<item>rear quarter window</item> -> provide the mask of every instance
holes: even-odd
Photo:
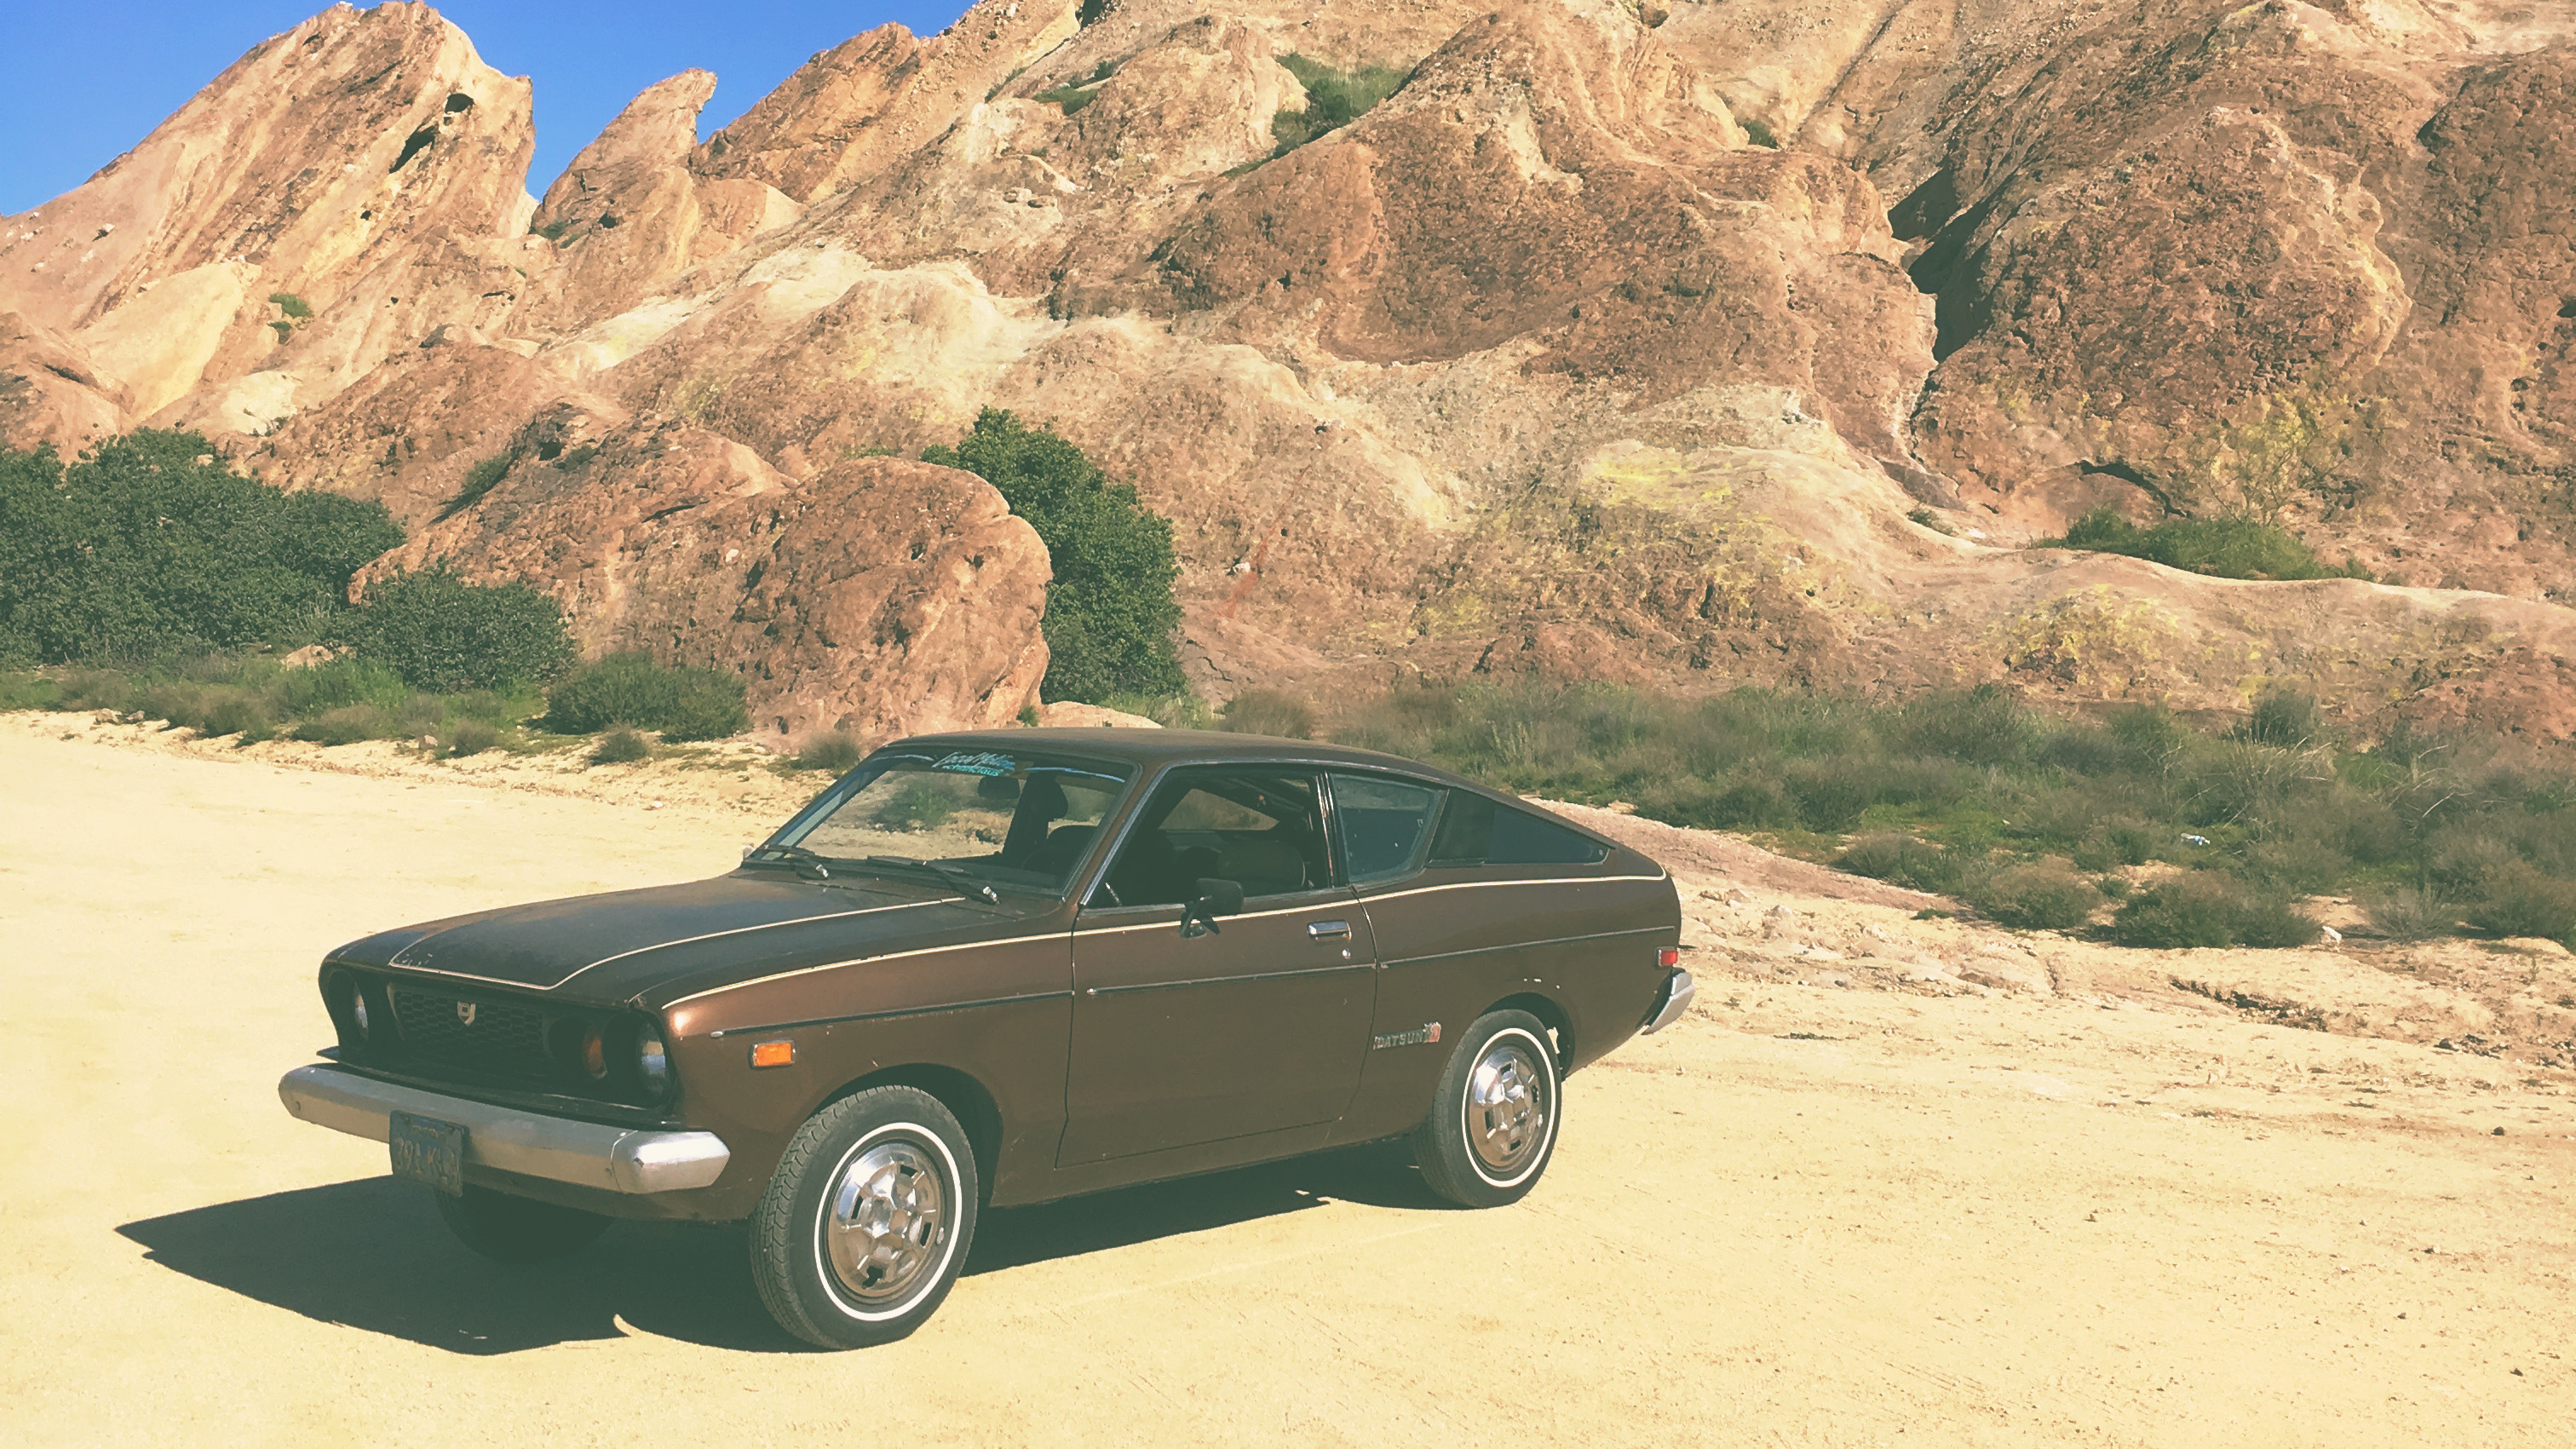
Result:
[[[1531,812],[1463,791],[1450,791],[1431,850],[1429,864],[1443,866],[1596,864],[1607,858],[1607,847],[1575,831]]]

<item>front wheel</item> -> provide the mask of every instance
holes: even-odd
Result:
[[[901,1339],[928,1319],[951,1289],[971,1245],[979,1201],[977,1170],[968,1140],[953,1114],[935,1098],[913,1087],[891,1086],[861,1091],[821,1109],[792,1138],[751,1221],[750,1266],[763,1303],[786,1331],[821,1348],[857,1348]]]
[[[1541,1021],[1528,1013],[1506,1009],[1479,1017],[1463,1035],[1436,1087],[1431,1112],[1413,1134],[1415,1156],[1425,1182],[1437,1195],[1465,1207],[1496,1207],[1519,1200],[1534,1186],[1551,1157],[1559,1122],[1559,1079],[1554,1048]]]

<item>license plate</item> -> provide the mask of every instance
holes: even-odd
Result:
[[[390,1116],[388,1143],[392,1175],[419,1180],[446,1194],[461,1195],[464,1183],[462,1169],[467,1129],[461,1125],[395,1110]]]

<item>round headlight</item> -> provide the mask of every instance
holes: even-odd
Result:
[[[641,1081],[650,1089],[658,1092],[666,1088],[669,1080],[669,1065],[666,1046],[655,1028],[648,1026],[641,1030],[637,1042],[637,1068]]]
[[[366,994],[363,989],[353,989],[350,994],[350,1011],[353,1022],[361,1036],[371,1036],[370,1012]]]

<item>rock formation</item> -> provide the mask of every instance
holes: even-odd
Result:
[[[0,429],[66,445],[144,420],[204,427],[274,483],[381,497],[415,532],[379,569],[438,562],[553,589],[586,641],[742,668],[766,728],[887,730],[1011,717],[1032,697],[1044,556],[976,479],[875,456],[955,440],[987,404],[1051,423],[1173,519],[1184,563],[1185,663],[1207,693],[1541,672],[1703,689],[1752,679],[1887,690],[1999,679],[2078,705],[2137,698],[2228,711],[2273,683],[2315,689],[2346,716],[2466,720],[2576,739],[2566,595],[2576,588],[2576,7],[2426,0],[2149,4],[2142,0],[1512,0],[1498,8],[1439,0],[982,0],[935,38],[884,26],[830,50],[702,142],[703,71],[655,84],[531,202],[526,94],[421,5],[331,11],[261,46],[83,189],[0,225]],[[2238,583],[2025,545],[2104,503],[2136,516],[2266,514],[2394,582]],[[1318,108],[1290,58],[1405,80],[1358,119],[1282,152],[1274,118]]]

